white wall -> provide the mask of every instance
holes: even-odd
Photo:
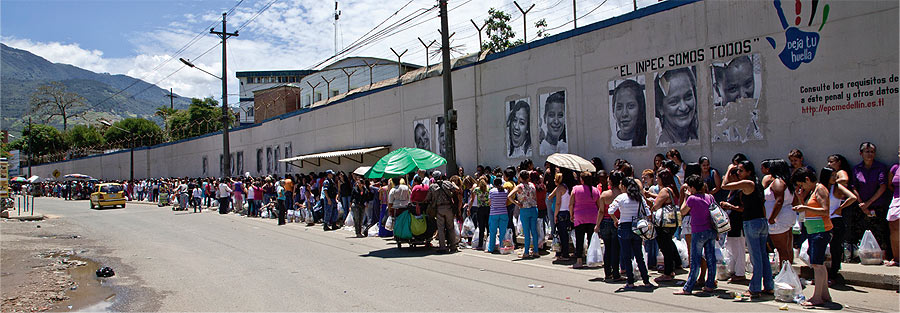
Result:
[[[454,106],[459,112],[459,129],[456,133],[458,162],[471,173],[475,165],[508,166],[523,160],[506,158],[505,101],[516,95],[530,97],[533,152],[529,157],[541,165],[546,157],[538,154],[538,94],[550,88],[567,90],[567,125],[569,152],[589,158],[599,156],[609,165],[616,157],[630,160],[638,170],[649,167],[654,154],[670,149],[657,143],[653,70],[643,73],[646,79],[647,147],[614,150],[611,143],[608,81],[620,78],[623,64],[634,71],[635,62],[662,57],[667,62],[670,54],[703,49],[705,60],[687,64],[696,67],[696,108],[699,118],[698,140],[677,147],[688,162],[704,154],[712,157],[714,167],[724,168],[734,153],[743,152],[755,161],[776,157],[785,158],[790,148],[802,149],[809,164],[822,168],[828,155],[839,152],[855,163],[860,161],[857,150],[860,142],[871,141],[878,145],[878,159],[886,163],[898,162],[895,152],[898,142],[898,94],[862,96],[859,100],[884,104],[875,107],[811,114],[803,113],[801,101],[814,94],[826,96],[835,91],[801,93],[801,86],[850,82],[871,78],[894,80],[898,74],[898,3],[894,1],[828,2],[831,14],[820,32],[821,6],[811,27],[806,25],[810,11],[801,12],[801,30],[820,34],[815,58],[792,71],[777,57],[785,44],[785,33],[772,1],[705,1],[687,4],[665,2],[626,16],[637,16],[669,6],[676,7],[622,22],[584,26],[574,32],[596,29],[582,34],[565,33],[534,43],[534,47],[453,71]],[[231,133],[231,152],[244,151],[244,170],[257,175],[255,170],[257,148],[291,143],[295,155],[381,145],[414,146],[413,121],[442,114],[442,84],[439,76],[328,105],[299,115],[289,115]],[[763,139],[743,142],[712,142],[717,120],[712,119],[714,98],[710,64],[735,57],[716,58],[711,47],[748,40],[749,51],[739,55],[759,55],[760,89],[757,106]],[[217,176],[222,139],[219,134],[135,152],[135,177],[202,176],[201,158],[209,156],[209,176]],[[107,179],[128,177],[128,153],[116,154],[38,166],[35,175],[46,176],[56,168],[65,173],[78,172]],[[340,166],[323,163],[321,167],[304,167],[303,172],[330,168],[350,170],[360,165],[344,160]],[[864,91],[882,89],[898,90],[897,81],[859,87]],[[783,2],[788,21],[794,25],[793,2]],[[765,37],[774,38],[777,48],[773,49]],[[845,86],[841,91],[853,93],[858,89]],[[828,104],[847,104],[845,100],[832,100]]]

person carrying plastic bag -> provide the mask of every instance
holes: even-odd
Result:
[[[586,260],[586,265],[589,267],[597,267],[603,265],[603,256],[604,250],[602,245],[601,240],[596,232],[592,236],[591,242],[588,248]]]
[[[489,219],[488,246],[485,252],[500,254],[500,252],[497,246],[497,242],[498,234],[501,241],[505,237],[508,221],[508,216],[506,208],[507,194],[506,190],[502,186],[502,180],[499,178],[495,178],[493,182],[493,186],[489,192],[490,212]]]
[[[690,270],[688,279],[681,290],[673,293],[677,295],[690,295],[700,273],[701,258],[705,259],[708,266],[705,286],[702,288],[703,292],[714,292],[716,288],[716,241],[718,232],[710,211],[711,207],[715,202],[715,198],[704,191],[704,182],[699,175],[694,174],[687,177],[685,181],[688,187],[685,193],[689,196],[681,207],[681,212],[683,216],[691,215],[691,250]]]
[[[824,264],[827,246],[831,239],[831,231],[833,227],[830,217],[829,207],[830,201],[828,189],[818,182],[814,172],[807,168],[800,168],[794,172],[791,178],[791,183],[796,185],[793,211],[805,213],[804,226],[808,234],[810,266],[814,269],[815,285],[815,291],[813,296],[807,301],[800,304],[804,306],[817,306],[831,301],[828,285],[828,272]]]

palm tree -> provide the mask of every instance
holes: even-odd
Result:
[[[168,126],[168,119],[178,111],[177,109],[172,108],[164,106],[161,106],[156,109],[156,112],[153,114],[162,118],[164,122],[164,125]],[[164,127],[164,130],[166,130],[166,138],[170,138],[168,131],[167,131],[169,127]]]

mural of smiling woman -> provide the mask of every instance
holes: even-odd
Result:
[[[647,136],[645,91],[644,76],[633,77],[609,82],[610,104],[610,112],[611,144],[614,149],[619,149],[646,146]]]
[[[508,158],[519,158],[531,155],[532,151],[531,144],[532,144],[530,126],[530,122],[531,116],[529,100],[528,98],[521,99],[508,102],[506,113],[507,117],[506,121],[507,131],[507,144]]]
[[[552,93],[540,94],[539,99],[543,106],[540,106],[541,112],[540,116],[541,123],[540,127],[541,133],[540,149],[539,150],[541,155],[549,155],[555,153],[568,153],[568,149],[566,129],[566,96],[565,91],[557,91]]]
[[[658,120],[657,124],[658,134],[657,144],[661,146],[676,144],[685,144],[698,139],[698,123],[696,83],[696,72],[694,67],[686,67],[655,73],[655,116]]]

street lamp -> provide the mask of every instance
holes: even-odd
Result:
[[[133,182],[134,180],[134,142],[134,138],[132,138],[130,147],[130,181]],[[103,119],[98,119],[98,122],[108,127],[113,127],[127,133],[133,137],[134,134],[132,132],[114,125],[108,121]]]
[[[196,66],[188,60],[181,58],[178,59],[188,67],[195,68],[216,78],[222,80],[223,89],[222,90],[222,113],[223,135],[223,154],[222,175],[224,179],[230,176],[231,172],[230,163],[231,163],[230,156],[229,131],[229,119],[227,103],[227,87],[225,66],[224,51],[223,53],[223,72],[221,77],[215,75]]]

